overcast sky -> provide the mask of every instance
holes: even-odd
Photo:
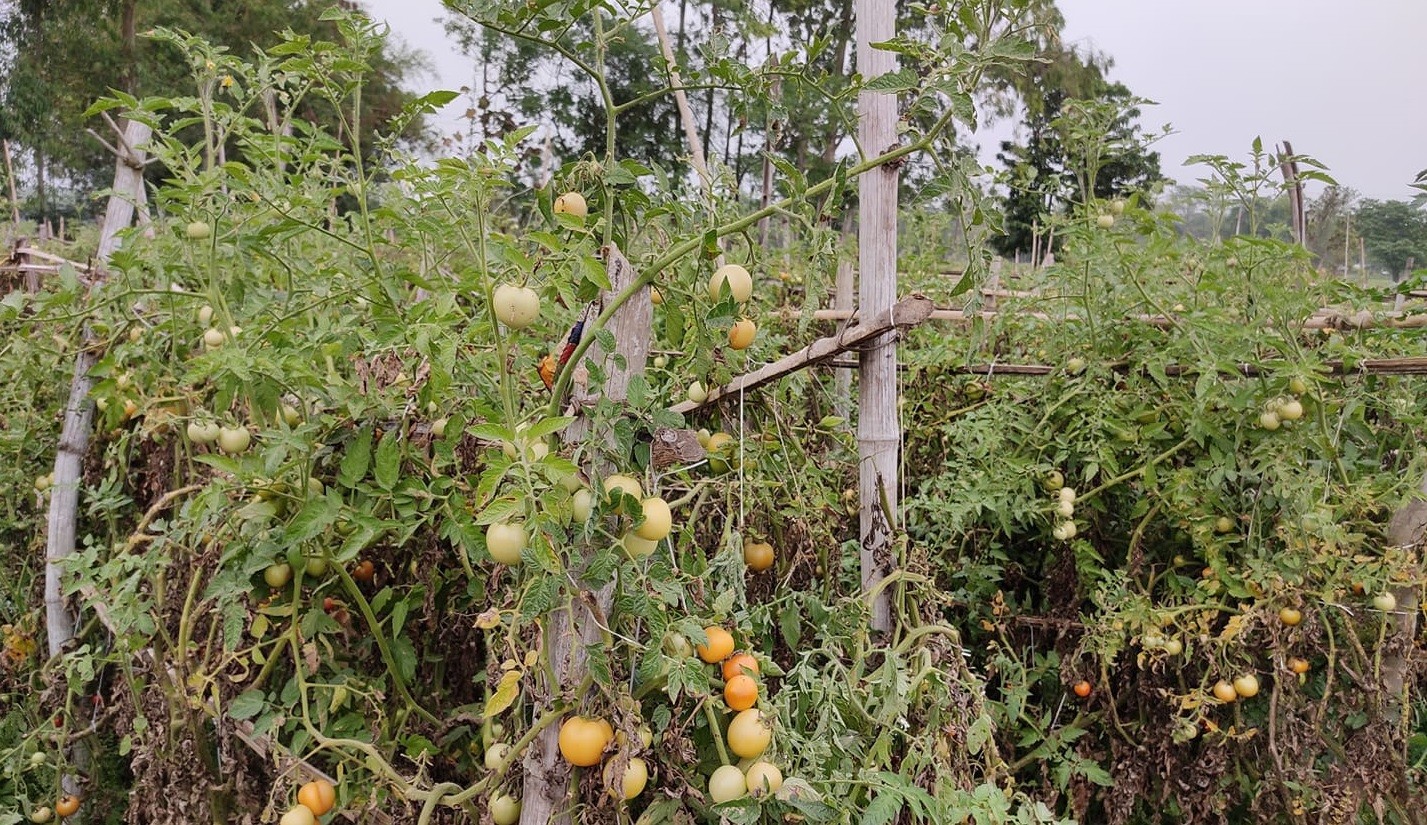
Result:
[[[1203,172],[1182,165],[1191,154],[1222,154],[1244,160],[1256,135],[1262,136],[1266,146],[1288,139],[1296,151],[1323,161],[1340,183],[1353,187],[1367,197],[1402,199],[1415,194],[1406,186],[1427,164],[1427,97],[1421,89],[1427,79],[1427,0],[1058,0],[1067,21],[1066,39],[1108,53],[1116,63],[1110,76],[1160,105],[1146,109],[1144,120],[1152,129],[1168,122],[1177,132],[1157,145],[1166,175],[1190,183]],[[363,0],[372,17],[387,20],[395,35],[428,55],[434,73],[419,79],[421,90],[456,89],[470,81],[471,63],[455,51],[438,20],[444,13],[439,0]],[[452,132],[465,102],[456,101],[442,125]]]

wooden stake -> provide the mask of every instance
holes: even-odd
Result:
[[[577,388],[575,402],[586,406],[602,399],[621,402],[627,399],[631,377],[644,373],[652,330],[652,305],[650,288],[644,286],[613,315],[607,328],[616,342],[615,352],[605,354],[597,343],[588,349],[583,360],[587,370],[596,367],[606,376],[600,388]],[[613,602],[613,582],[596,592],[583,592],[571,601],[571,607],[554,610],[544,625],[543,640],[556,681],[548,685],[545,700],[550,703],[560,700],[560,690],[580,683],[586,671],[586,647],[600,642]],[[570,770],[558,751],[559,725],[551,725],[541,731],[526,752],[524,760],[525,775],[520,822],[524,825],[566,825],[570,822],[568,794]],[[601,303],[607,302],[637,279],[637,273],[616,247],[605,249],[607,277],[612,287],[601,295]],[[596,431],[590,418],[581,417],[562,434],[569,443],[615,446],[614,427]],[[590,463],[598,477],[615,468],[602,456]],[[570,696],[578,704],[584,697]]]
[[[836,271],[834,309],[850,312],[855,308],[854,299],[854,291],[856,283],[856,275],[853,261],[848,248],[853,245],[856,229],[851,220],[843,227],[842,242]],[[851,397],[852,391],[851,374],[840,371],[835,380],[835,407],[837,414],[846,421],[851,421]]]
[[[858,434],[859,450],[859,498],[862,586],[870,592],[892,570],[894,530],[898,527],[900,479],[899,471],[900,427],[897,404],[897,354],[893,336],[886,334],[871,341],[860,357]],[[859,177],[859,305],[864,313],[874,318],[891,309],[897,295],[898,165],[890,163]],[[874,48],[874,44],[894,39],[897,5],[883,0],[856,0],[857,71],[868,81],[897,70],[895,52]],[[897,144],[897,96],[863,89],[858,98],[860,147],[871,156],[882,152]],[[871,628],[881,633],[892,630],[890,593],[884,588],[871,606]]]
[[[677,66],[677,61],[668,36],[661,9],[662,3],[656,2],[651,11],[651,17],[669,73],[670,84],[674,89],[674,97],[691,155],[691,162],[700,177],[703,187],[706,192],[712,187],[712,181],[705,155],[703,145],[699,137],[692,110],[689,104]]]
[[[54,468],[47,524],[44,598],[48,647],[51,656],[60,655],[74,636],[74,622],[63,597],[61,585],[61,565],[75,547],[79,491],[84,457],[87,452],[94,410],[90,395],[93,383],[91,372],[101,353],[94,341],[88,339],[76,358]],[[118,245],[118,234],[133,221],[135,193],[142,187],[142,150],[134,149],[135,158],[122,155],[116,158],[114,186],[109,200],[96,254],[97,267],[100,271]],[[127,146],[136,147],[150,139],[150,126],[131,120],[126,129]],[[83,770],[89,759],[84,742],[74,742],[71,756],[76,768]],[[74,775],[64,775],[61,782],[67,793],[79,793],[78,781]]]
[[[17,233],[21,218],[18,205],[18,199],[9,140],[3,140],[3,152],[6,170],[10,198],[12,206],[12,221]]]

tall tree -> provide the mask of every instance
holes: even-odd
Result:
[[[1427,267],[1427,213],[1424,208],[1405,201],[1382,201],[1369,199],[1362,202],[1354,212],[1354,220],[1359,234],[1364,240],[1370,266],[1373,270],[1386,275],[1396,283],[1412,261],[1414,269]]]
[[[103,121],[83,117],[92,102],[116,90],[141,97],[194,95],[193,71],[172,45],[144,37],[142,33],[160,26],[192,32],[237,55],[276,44],[283,30],[335,41],[335,25],[320,18],[330,3],[307,0],[248,0],[244,2],[187,3],[180,0],[71,0],[61,3],[21,0],[0,11],[0,43],[12,57],[0,70],[0,137],[12,141],[27,164],[25,179],[33,185],[36,200],[27,210],[33,217],[48,218],[62,211],[83,211],[85,196],[99,187],[112,169],[113,157],[85,129],[103,130]],[[399,111],[411,97],[400,85],[416,62],[413,56],[388,47],[378,58],[371,84],[364,91],[363,131],[373,131]],[[302,116],[330,125],[333,114],[314,107]],[[418,138],[422,126],[418,123],[409,135]]]
[[[1306,212],[1307,226],[1305,245],[1318,259],[1320,267],[1345,275],[1350,271],[1356,254],[1358,233],[1353,225],[1353,207],[1359,196],[1353,189],[1341,186],[1330,186],[1308,204]]]
[[[1062,211],[1087,194],[1097,198],[1110,198],[1132,191],[1142,191],[1162,179],[1158,154],[1145,148],[1147,142],[1137,121],[1140,102],[1125,85],[1106,79],[1111,63],[1105,56],[1063,47],[1057,38],[1042,43],[1038,59],[1019,76],[1009,78],[1009,85],[1017,94],[1023,105],[1022,141],[1004,141],[998,158],[1006,167],[1011,180],[1003,200],[1005,232],[992,243],[1003,255],[1032,249],[1038,227],[1044,228],[1047,216]],[[1087,112],[1098,112],[1105,133],[1099,143],[1105,149],[1092,159],[1069,155],[1082,148],[1083,140],[1067,140]]]

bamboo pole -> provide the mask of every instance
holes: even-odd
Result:
[[[668,68],[670,84],[674,89],[674,97],[691,155],[691,162],[700,177],[705,191],[710,191],[712,187],[712,179],[707,164],[702,141],[700,141],[692,110],[689,103],[677,65],[676,57],[669,39],[661,9],[662,3],[656,2],[651,11],[651,16],[666,64]]]
[[[864,591],[872,591],[893,568],[893,539],[898,520],[900,484],[899,465],[900,429],[897,405],[897,354],[894,336],[885,333],[871,341],[860,355],[858,435],[859,453],[859,501],[861,581]],[[859,177],[859,306],[873,318],[891,310],[897,296],[898,166],[890,163]],[[897,70],[895,53],[873,46],[895,38],[896,4],[878,0],[857,0],[855,29],[857,70],[866,81]],[[897,144],[897,96],[863,89],[858,98],[859,145],[869,154],[877,154]],[[870,628],[883,633],[892,630],[890,592],[883,587],[871,605]]]

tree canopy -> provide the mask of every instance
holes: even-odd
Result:
[[[277,43],[283,30],[332,39],[336,29],[320,17],[329,4],[307,0],[252,0],[193,4],[176,0],[79,0],[61,3],[22,0],[0,13],[0,41],[13,57],[0,71],[0,137],[10,141],[18,156],[16,173],[33,194],[23,206],[26,213],[40,219],[88,211],[87,195],[102,186],[112,171],[113,159],[89,129],[111,142],[113,137],[101,119],[84,115],[96,100],[117,91],[136,96],[194,95],[196,86],[195,70],[173,44],[145,36],[154,28],[165,27],[203,35],[218,48],[242,55]],[[416,59],[387,42],[364,89],[362,127],[365,132],[390,119],[412,96],[401,85]],[[331,121],[332,114],[311,103],[302,118]],[[419,123],[410,134],[421,134]]]

